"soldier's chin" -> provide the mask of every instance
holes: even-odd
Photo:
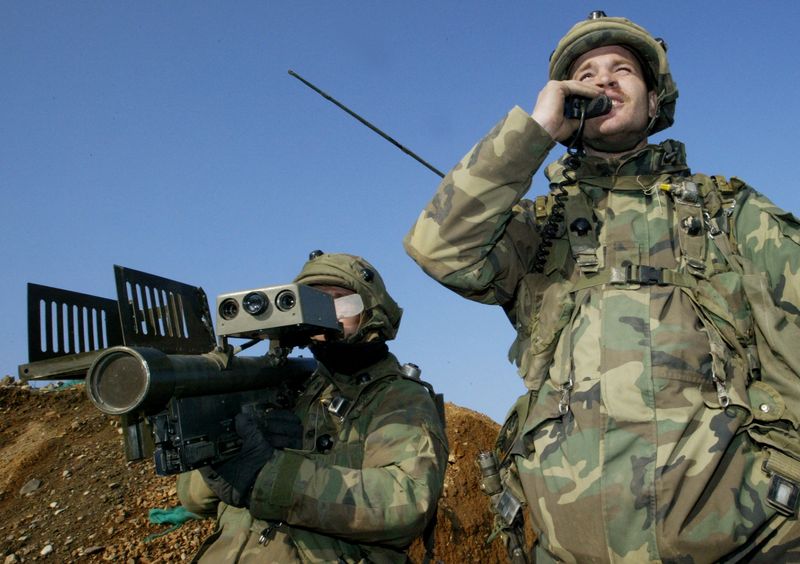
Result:
[[[610,135],[606,135],[595,138],[588,138],[584,136],[584,144],[587,148],[598,152],[607,153],[622,153],[631,151],[644,145],[646,141],[645,135],[639,136],[634,136],[627,134],[618,136]]]

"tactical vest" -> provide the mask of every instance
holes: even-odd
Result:
[[[565,185],[562,191],[537,198],[529,214],[545,237],[534,268],[520,283],[514,309],[508,313],[519,334],[508,355],[516,362],[530,392],[519,399],[502,428],[497,442],[497,458],[508,463],[511,452],[524,453],[519,432],[544,381],[548,378],[562,391],[557,410],[562,416],[569,412],[572,383],[568,358],[555,359],[558,340],[567,340],[560,349],[569,356],[571,332],[562,331],[573,323],[591,288],[601,285],[672,285],[687,295],[709,338],[712,379],[716,393],[716,407],[739,406],[749,415],[744,429],[753,441],[771,453],[764,469],[775,476],[775,493],[768,502],[785,514],[795,514],[800,488],[800,346],[800,328],[774,301],[766,275],[739,253],[732,221],[737,201],[742,201],[752,189],[740,180],[694,174],[651,188],[672,201],[673,231],[681,251],[677,269],[658,268],[627,261],[608,265],[600,244],[592,200],[575,184]],[[516,489],[512,475],[506,477],[511,490]]]
[[[331,449],[336,442],[352,440],[359,441],[369,423],[360,420],[363,411],[368,408],[372,399],[393,382],[400,380],[410,381],[425,388],[436,408],[441,428],[445,428],[444,398],[442,394],[436,393],[431,384],[420,378],[421,372],[417,366],[408,362],[375,374],[367,372],[358,375],[349,386],[341,382],[335,386],[328,379],[319,375],[312,379],[297,407],[306,420],[310,420],[309,414],[313,405],[319,403],[327,413],[327,417],[314,417],[314,421],[323,422],[322,426],[314,430],[314,440],[304,448],[324,453]],[[360,449],[353,452],[347,451],[342,454],[347,458],[337,459],[335,463],[358,467],[362,464]],[[323,399],[319,396],[327,387],[330,391]],[[319,437],[328,437],[320,442]]]

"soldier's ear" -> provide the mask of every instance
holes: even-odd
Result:
[[[658,104],[658,98],[656,93],[653,89],[648,92],[648,113],[650,118],[657,116]]]

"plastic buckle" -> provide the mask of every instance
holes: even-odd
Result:
[[[639,265],[628,265],[626,270],[627,280],[628,283],[635,283],[649,285],[664,285],[663,273],[663,269],[655,267]]]
[[[767,499],[767,503],[773,507],[782,514],[794,518],[797,514],[797,503],[800,496],[800,488],[797,483],[792,482],[781,476],[773,473],[770,480]]]

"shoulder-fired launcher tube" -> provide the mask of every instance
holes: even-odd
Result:
[[[97,357],[89,369],[86,379],[86,390],[91,400],[100,411],[110,415],[122,415],[133,412],[152,414],[162,411],[170,398],[176,398],[254,390],[275,386],[281,382],[294,381],[300,382],[308,378],[317,365],[314,359],[289,358],[276,367],[273,357],[229,357],[221,352],[213,352],[200,355],[168,355],[154,348],[117,346],[110,348]]]

